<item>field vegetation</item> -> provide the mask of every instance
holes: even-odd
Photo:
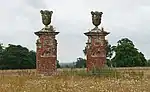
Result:
[[[0,76],[0,92],[150,92],[150,68],[117,68],[115,69],[103,69],[99,71],[88,73],[83,69],[58,69],[58,70],[56,74],[52,76],[45,76],[36,74],[36,70],[4,70],[0,71],[1,75]]]

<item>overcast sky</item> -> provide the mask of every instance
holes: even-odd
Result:
[[[102,25],[106,31],[111,32],[107,37],[110,44],[115,45],[118,40],[124,37],[128,37],[144,55],[145,55],[146,59],[150,59],[150,4],[150,0],[1,0],[0,7],[0,13],[1,11],[0,18],[0,43],[7,44],[19,44],[23,46],[27,47],[31,50],[36,50],[36,46],[35,44],[37,37],[34,33],[44,27],[41,20],[40,10],[43,9],[53,10],[52,21],[52,25],[61,33],[57,35],[58,45],[58,59],[61,63],[66,62],[75,62],[77,57],[84,57],[83,51],[87,38],[83,33],[94,27],[91,21],[91,16],[90,11],[99,11],[103,12],[102,21]]]

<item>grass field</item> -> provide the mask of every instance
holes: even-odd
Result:
[[[47,76],[37,75],[35,70],[4,70],[0,71],[0,92],[150,92],[150,68],[116,68],[118,69],[104,70],[103,70],[97,73],[99,74],[90,75],[92,74],[87,74],[85,70],[83,69],[58,69],[58,74],[51,76]]]

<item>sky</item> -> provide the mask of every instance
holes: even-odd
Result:
[[[117,41],[121,39],[126,37],[133,41],[136,47],[140,51],[145,55],[146,59],[150,59],[150,49],[149,51],[150,43],[150,29],[149,25],[150,21],[150,0],[1,0],[0,7],[0,43],[3,43],[4,45],[11,44],[21,45],[35,51],[36,49],[36,40],[38,37],[33,33],[40,30],[44,27],[41,20],[40,10],[48,10],[53,11],[52,20],[51,26],[52,25],[55,27],[56,31],[61,32],[57,35],[58,45],[58,59],[60,63],[71,62],[75,62],[78,57],[82,57],[85,58],[83,51],[87,38],[84,34],[94,27],[92,23],[91,15],[90,11],[99,11],[103,12],[102,18],[102,22],[100,27],[104,27],[105,31],[111,32],[106,38],[111,45],[116,45]]]

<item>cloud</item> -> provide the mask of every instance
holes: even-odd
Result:
[[[35,0],[37,1],[33,0],[23,0],[23,2],[27,4],[27,5],[32,7],[36,9],[46,8],[45,0]]]

